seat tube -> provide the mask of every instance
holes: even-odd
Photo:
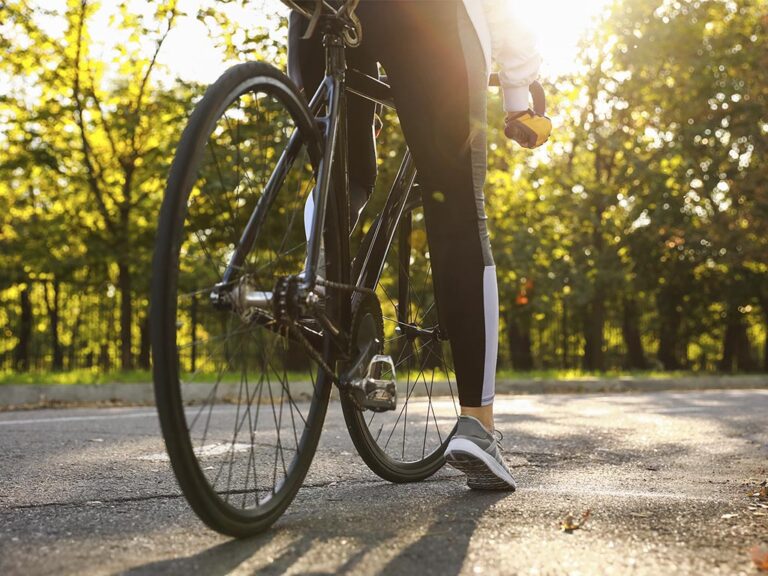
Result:
[[[310,237],[308,241],[308,260],[306,272],[306,287],[311,290],[316,284],[324,226],[328,205],[328,199],[332,189],[332,178],[335,171],[341,169],[345,174],[346,166],[336,165],[338,159],[344,160],[343,154],[337,159],[336,154],[344,106],[345,48],[343,40],[339,34],[326,33],[323,40],[326,52],[326,79],[328,108],[326,117],[319,120],[325,125],[325,146],[321,165],[318,172],[314,211]]]

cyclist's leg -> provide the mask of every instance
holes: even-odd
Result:
[[[369,2],[361,3],[358,12],[362,19],[364,32],[363,48],[379,58],[390,78],[404,134],[416,161],[423,198],[439,312],[450,337],[463,413],[477,416],[489,428],[493,427],[492,414],[498,341],[498,292],[484,209],[483,187],[486,168],[485,146],[487,73],[481,46],[461,2]]]
[[[376,177],[376,153],[373,123],[375,104],[358,96],[350,95],[348,99],[348,122],[350,201],[351,226],[353,226],[373,189]],[[307,40],[302,38],[307,25],[307,20],[295,12],[290,15],[289,28],[288,74],[305,94],[310,99],[324,77],[324,51],[319,33]],[[347,50],[349,67],[373,76],[378,77],[378,68],[376,62],[361,51]],[[311,221],[312,201],[310,196],[305,218]]]

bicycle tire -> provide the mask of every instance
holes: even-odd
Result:
[[[392,454],[379,440],[380,436],[375,437],[371,429],[371,424],[377,416],[360,410],[348,396],[342,395],[341,399],[343,412],[348,430],[358,453],[371,470],[381,478],[394,483],[405,483],[421,481],[435,474],[445,463],[444,452],[455,429],[455,424],[446,425],[443,436],[439,435],[428,455],[424,453],[410,460],[405,459],[404,448],[402,458]],[[358,252],[359,257],[354,260],[353,278],[358,278],[363,260],[362,255],[366,254],[378,222],[374,222],[364,239]],[[398,381],[398,409],[401,414],[411,400],[411,394],[416,385],[410,386],[410,375],[405,386],[406,395],[402,394],[403,384]],[[398,225],[398,232],[393,238],[393,244],[407,225],[409,235],[412,215],[419,205],[411,205],[410,209],[405,210]],[[449,408],[447,412],[449,419],[458,418],[457,400],[453,398],[453,411]],[[399,281],[403,280],[403,270],[401,266],[398,273]],[[380,313],[375,316],[377,323],[383,321]],[[405,445],[406,429],[403,425],[403,445]],[[429,405],[432,405],[431,391],[429,391]],[[429,419],[429,410],[425,416]],[[393,431],[398,425],[396,421]]]
[[[181,379],[181,355],[177,339],[181,338],[179,299],[181,270],[180,253],[189,217],[192,189],[197,183],[203,157],[214,156],[215,144],[207,142],[218,137],[217,126],[226,119],[226,129],[233,130],[227,108],[247,97],[255,101],[260,93],[272,97],[269,105],[293,123],[308,158],[303,168],[316,174],[322,146],[319,131],[303,97],[289,78],[268,63],[252,62],[234,66],[209,88],[196,107],[180,140],[170,173],[160,215],[153,266],[151,294],[151,329],[154,387],[161,427],[171,464],[183,494],[194,511],[207,526],[226,535],[244,537],[263,531],[276,521],[294,498],[304,479],[316,450],[329,400],[331,382],[327,373],[318,368],[316,381],[311,362],[309,369],[312,391],[296,402],[285,370],[280,381],[280,396],[277,401],[268,375],[269,396],[264,405],[270,404],[274,415],[279,403],[280,423],[275,422],[277,444],[274,467],[278,471],[278,447],[283,470],[275,473],[271,493],[256,482],[261,472],[254,462],[265,449],[257,442],[259,410],[262,405],[263,373],[259,385],[259,396],[250,392],[246,374],[245,385],[247,406],[250,444],[244,490],[229,490],[233,474],[243,477],[241,468],[233,469],[236,452],[240,468],[242,462],[238,423],[244,378],[241,373],[234,434],[231,444],[222,443],[231,453],[229,465],[227,491],[216,487],[224,464],[220,465],[215,481],[202,461],[215,451],[205,445],[209,422],[232,409],[226,397],[214,412],[220,381],[233,362],[228,343],[224,343],[224,356],[207,416],[206,428],[199,449],[193,446],[192,430],[198,417],[190,425],[185,410],[186,403]],[[295,420],[294,407],[305,424],[299,439],[294,421],[295,448],[291,451],[280,443],[284,407]],[[339,279],[339,237],[329,231],[324,238],[327,266],[326,277],[331,280]],[[255,201],[262,228],[275,201],[264,193]],[[259,332],[251,343],[251,333],[240,337],[241,346],[263,346],[279,337]],[[324,361],[332,366],[335,354],[327,333],[322,339],[321,353]],[[339,295],[328,294],[326,304],[332,312],[340,305]],[[336,230],[334,210],[329,205],[327,230]],[[247,177],[244,171],[235,175],[239,187]],[[288,359],[292,344],[283,343],[284,356]],[[196,343],[195,325],[192,319],[192,350]],[[253,473],[252,495],[247,481],[252,469]],[[248,369],[247,350],[240,361]],[[308,404],[305,419],[299,405]],[[285,179],[274,195],[287,188]],[[239,508],[232,502],[242,497],[243,505]],[[237,324],[237,319],[228,318],[223,324]],[[284,449],[288,450],[289,464],[286,468]],[[249,497],[253,499],[253,505],[246,509]],[[220,187],[226,190],[223,176]],[[255,411],[256,427],[251,421]],[[237,123],[238,138],[242,127]],[[244,428],[245,415],[239,425]],[[231,215],[229,222],[238,221]],[[246,333],[250,325],[244,322]]]

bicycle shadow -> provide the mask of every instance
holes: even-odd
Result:
[[[212,576],[224,575],[229,573],[254,555],[260,548],[264,536],[240,540],[231,540],[212,547],[197,554],[183,558],[176,558],[154,562],[132,568],[119,574],[135,576],[146,575],[177,574],[204,574]]]
[[[187,557],[167,559],[138,566],[122,573],[130,576],[189,573],[204,574],[214,576],[228,574],[237,569],[239,573],[282,574],[290,570],[306,575],[364,573],[387,575],[417,573],[421,575],[433,573],[449,576],[459,574],[465,566],[472,537],[486,512],[510,493],[480,493],[469,491],[460,478],[448,477],[421,483],[416,490],[389,484],[352,488],[340,497],[353,507],[328,505],[290,515],[266,533],[252,538],[224,542]],[[350,546],[350,553],[341,564],[324,565],[322,552],[327,546]],[[430,484],[436,488],[434,498],[437,506],[430,506]],[[353,508],[370,505],[362,515]],[[393,498],[398,509],[391,509]],[[271,558],[264,563],[263,555]]]

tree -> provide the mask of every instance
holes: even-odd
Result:
[[[90,266],[102,267],[108,279],[116,284],[120,295],[121,365],[126,370],[133,364],[134,295],[142,294],[139,305],[146,309],[149,256],[164,178],[180,128],[187,115],[192,96],[199,91],[183,85],[165,91],[152,79],[158,67],[157,57],[179,14],[175,1],[156,2],[150,18],[132,13],[127,3],[120,4],[112,17],[116,33],[126,36],[126,41],[118,44],[107,61],[93,55],[88,25],[102,6],[97,2],[69,0],[63,13],[48,10],[46,15],[61,19],[67,28],[61,38],[41,27],[34,11],[40,9],[29,0],[6,2],[6,49],[0,73],[18,80],[6,95],[6,104],[24,113],[13,115],[8,137],[17,147],[16,164],[25,159],[27,169],[21,168],[15,192],[28,185],[34,197],[44,196],[65,223],[49,226],[67,238],[59,246],[64,253],[58,261],[72,267],[72,244],[86,251]],[[56,296],[50,297],[51,311],[58,313]],[[153,47],[147,56],[144,47],[148,41]],[[45,210],[35,210],[30,223]]]

